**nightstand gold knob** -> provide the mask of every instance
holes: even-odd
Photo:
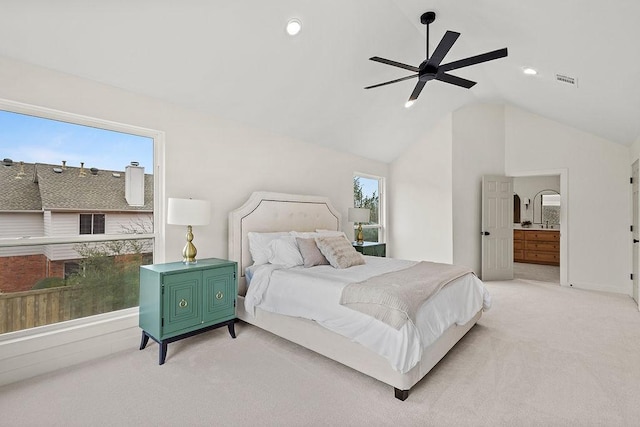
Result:
[[[218,291],[215,296],[217,300],[218,299],[219,300],[223,298],[223,296],[224,296],[222,292]]]
[[[187,307],[188,303],[185,299],[181,299],[179,303],[179,307],[183,308],[186,307]]]

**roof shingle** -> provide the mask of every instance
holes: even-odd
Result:
[[[15,210],[45,210],[114,211],[153,211],[153,175],[145,173],[145,206],[130,206],[127,202],[125,196],[125,173],[121,171],[98,170],[95,175],[85,168],[85,175],[80,175],[80,168],[74,167],[68,167],[60,172],[53,171],[62,169],[59,165],[39,164],[24,164],[25,174],[22,179],[15,179],[20,167],[14,163],[12,167],[2,166],[0,170],[0,211]],[[34,183],[34,171],[36,179]]]

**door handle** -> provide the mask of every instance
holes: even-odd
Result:
[[[490,232],[484,231],[480,233],[482,234],[480,235],[486,236],[490,235]]]
[[[640,242],[640,240],[637,239],[633,239],[633,243],[637,243]]]

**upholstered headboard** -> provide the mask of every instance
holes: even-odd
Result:
[[[247,233],[253,232],[304,231],[313,231],[317,229],[340,230],[341,224],[341,216],[327,197],[264,192],[254,192],[243,206],[229,213],[229,257],[238,263],[239,280],[238,295],[244,295],[246,291],[245,269],[253,263],[249,249]]]

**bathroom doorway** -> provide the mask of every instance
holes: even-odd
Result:
[[[514,244],[514,279],[529,280],[556,284],[561,285],[561,260],[561,239],[561,229],[566,229],[566,215],[562,214],[566,208],[561,201],[567,198],[562,196],[562,174],[540,174],[532,175],[513,176],[514,204],[514,222],[513,226]]]

